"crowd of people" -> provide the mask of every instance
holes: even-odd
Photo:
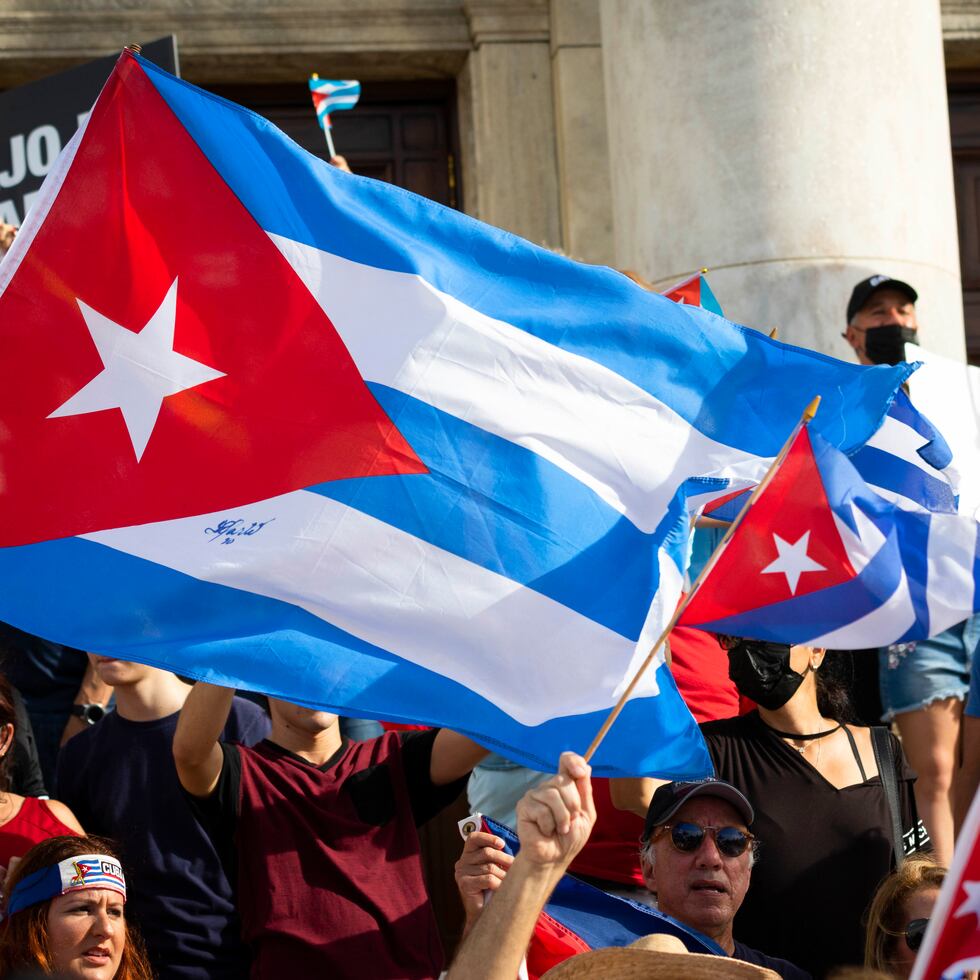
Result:
[[[956,830],[980,782],[980,620],[974,618],[930,640],[876,651],[834,651],[677,629],[670,638],[672,670],[706,740],[717,777],[691,783],[638,779],[594,780],[584,759],[566,752],[556,775],[531,771],[450,730],[384,730],[377,724],[177,677],[163,670],[64,647],[0,623],[0,872],[4,911],[0,931],[0,978],[24,971],[93,980],[309,977],[432,978],[514,980],[551,891],[566,873],[616,898],[656,909],[715,949],[710,975],[806,979],[861,965],[873,976],[907,977],[952,854]],[[898,280],[876,275],[855,286],[843,334],[862,363],[897,363],[917,334],[915,290]],[[698,975],[694,955],[660,937],[628,947],[580,954],[549,971],[553,977],[637,975],[656,958],[680,976]],[[442,852],[452,851],[464,934],[456,937],[429,897],[449,870],[423,853],[421,826],[436,826]],[[515,858],[496,834],[475,828],[463,843],[442,814],[464,795],[470,808],[517,830],[521,848]],[[861,658],[879,660],[880,707],[866,689],[859,707],[851,697],[868,673],[853,670]],[[1,228],[0,247],[8,247],[14,230]]]

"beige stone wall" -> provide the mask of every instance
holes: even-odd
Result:
[[[549,247],[562,245],[551,68],[548,39],[548,8],[546,0],[467,0],[465,5],[474,44],[459,80],[459,111],[463,145],[464,200],[467,213]]]
[[[699,0],[681,5],[665,0],[602,0],[602,29],[613,178],[616,259],[665,284],[707,265],[715,293],[731,318],[766,330],[778,326],[781,338],[845,358],[853,355],[840,337],[848,295],[857,280],[879,271],[906,278],[919,290],[923,342],[939,352],[961,358],[964,353],[962,301],[939,5],[935,0],[914,0],[897,19],[893,0],[813,0],[788,6],[783,0]]]
[[[571,256],[591,263],[610,264],[613,260],[612,204],[598,0],[551,0],[551,51],[563,248]]]

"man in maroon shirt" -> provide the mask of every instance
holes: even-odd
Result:
[[[272,727],[269,739],[251,748],[219,742],[234,692],[199,682],[185,702],[173,742],[179,780],[237,884],[237,901],[245,940],[253,951],[252,977],[427,978],[439,975],[444,959],[423,878],[417,827],[457,797],[471,768],[487,751],[464,736],[449,731],[391,732],[366,742],[344,743],[336,715],[270,698]]]

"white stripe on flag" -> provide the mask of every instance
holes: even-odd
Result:
[[[650,394],[601,364],[546,342],[507,323],[485,315],[440,292],[418,276],[363,265],[269,233],[272,240],[307,285],[340,334],[365,379],[391,387],[530,450],[574,476],[646,533],[655,529],[684,477],[695,473],[757,482],[766,470],[765,461],[711,440]],[[736,464],[722,466],[719,462],[734,459]]]
[[[340,503],[307,491],[299,491],[228,512],[88,534],[85,538],[201,579],[288,602],[382,649],[455,680],[482,695],[525,725],[536,725],[551,718],[606,709],[613,704],[637,649],[633,642],[545,596]],[[255,534],[234,536],[230,545],[207,531],[226,519],[244,521],[239,527],[266,522]],[[654,671],[647,672],[638,695],[658,694]]]
[[[886,415],[882,424],[868,440],[867,445],[881,450],[899,458],[917,467],[930,476],[939,477],[941,472],[926,462],[919,454],[917,450],[928,444],[928,440],[905,423]]]
[[[928,541],[928,555],[927,600],[930,636],[934,636],[972,615],[975,607],[975,584],[973,573],[977,544],[977,525],[973,519],[954,514],[937,514],[931,514]],[[943,583],[938,589],[931,586],[933,582]]]

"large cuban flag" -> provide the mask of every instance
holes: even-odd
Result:
[[[886,499],[868,485],[850,459],[813,432],[803,429],[768,485],[759,494],[702,581],[681,618],[681,624],[739,636],[833,648],[865,648],[931,637],[980,611],[980,526],[975,519],[952,512],[935,512]]]
[[[640,289],[612,270],[582,266],[392,186],[339,172],[299,149],[268,122],[124,52],[96,107],[51,173],[0,275],[0,618],[52,640],[355,715],[451,726],[537,769],[553,768],[561,749],[586,746],[677,604],[687,539],[687,492],[759,478],[812,396],[825,398],[817,425],[831,444],[852,452],[876,430],[909,367],[861,368],[787,346]],[[598,773],[692,777],[710,769],[703,743],[662,661],[647,676],[592,762]]]

